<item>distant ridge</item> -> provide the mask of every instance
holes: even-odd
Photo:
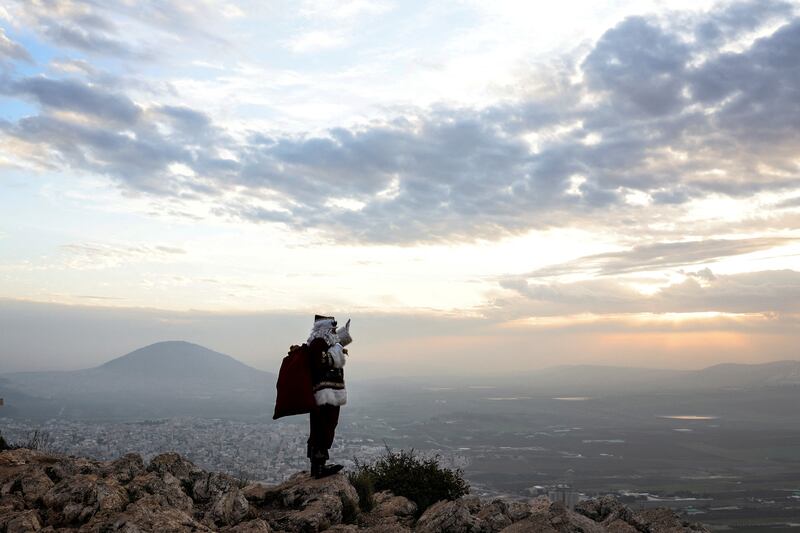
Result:
[[[560,395],[568,393],[582,396],[590,393],[666,391],[693,391],[738,388],[755,388],[800,385],[800,360],[783,360],[773,362],[749,364],[737,363],[724,363],[698,370],[681,370],[593,365],[562,365],[543,369],[509,379],[509,381],[543,392],[558,391]]]
[[[728,387],[760,385],[791,385],[800,384],[800,360],[782,360],[772,362],[756,364],[726,363],[716,365],[706,368],[695,373],[695,378],[710,386],[719,386]]]

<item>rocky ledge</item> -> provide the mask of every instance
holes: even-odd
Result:
[[[371,512],[360,512],[356,491],[343,474],[316,481],[300,472],[281,485],[246,484],[231,476],[202,470],[178,454],[168,453],[157,456],[147,466],[138,454],[128,454],[114,461],[104,462],[45,453],[26,449],[0,452],[0,533],[72,531],[77,532],[232,532],[247,533],[328,531],[333,532],[411,533],[451,532],[455,533],[594,532],[637,533],[706,532],[703,526],[686,523],[666,508],[634,512],[609,496],[583,502],[573,511],[543,498],[527,503],[498,499],[487,503],[473,496],[440,502],[427,509],[418,520],[415,503],[386,491],[377,494]]]

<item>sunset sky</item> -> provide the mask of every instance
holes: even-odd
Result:
[[[454,371],[475,374],[575,363],[694,368],[725,361],[752,362],[798,358],[800,342],[800,3],[672,1],[561,2],[332,0],[287,2],[255,1],[11,0],[0,4],[0,336],[0,370],[69,369],[97,364],[153,341],[179,338],[203,344],[272,371],[289,343],[303,340],[315,311],[353,317],[354,353],[364,375]]]

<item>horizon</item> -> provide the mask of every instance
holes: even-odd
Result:
[[[130,356],[138,352],[161,345],[176,344],[190,345],[226,357],[243,364],[255,370],[267,372],[277,376],[276,365],[256,366],[224,351],[189,340],[175,338],[160,340],[141,346],[125,353],[110,356],[106,360],[101,360],[92,366],[66,369],[54,369],[20,370],[0,372],[0,376],[34,372],[77,372],[99,368],[104,366],[108,363]],[[588,362],[580,363],[564,363],[527,369],[524,373],[534,375],[538,372],[560,369],[573,368],[596,368],[630,370],[659,371],[696,372],[703,371],[722,366],[767,366],[782,363],[800,363],[800,359],[787,358],[771,360],[754,363],[744,362],[719,362],[708,366],[679,368],[654,366],[628,366]],[[443,377],[459,379],[471,379],[482,377],[487,379],[498,378],[505,378],[515,374],[510,371],[502,371],[475,373],[448,373]],[[397,375],[369,374],[356,371],[356,378],[371,381],[401,377],[411,379],[421,379],[434,377],[429,373]]]
[[[531,371],[558,363],[694,370],[725,362],[754,364],[796,358],[800,335],[800,117],[797,106],[800,0],[669,2],[626,0],[609,5],[577,0],[551,5],[470,0],[427,3],[384,0],[304,1],[290,6],[234,0],[146,3],[134,10],[126,1],[13,0],[0,8],[0,282],[0,372],[79,369],[166,337],[188,339],[274,373],[289,345],[304,340],[315,312],[353,319],[352,376]]]

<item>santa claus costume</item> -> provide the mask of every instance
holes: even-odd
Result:
[[[348,354],[344,347],[352,341],[349,331],[350,319],[344,327],[337,329],[337,323],[334,317],[316,315],[313,328],[307,341],[307,351],[311,372],[314,397],[317,406],[310,411],[310,433],[307,443],[307,455],[311,462],[311,475],[317,479],[340,472],[343,466],[334,464],[327,465],[341,406],[346,404],[347,398],[343,370]]]

